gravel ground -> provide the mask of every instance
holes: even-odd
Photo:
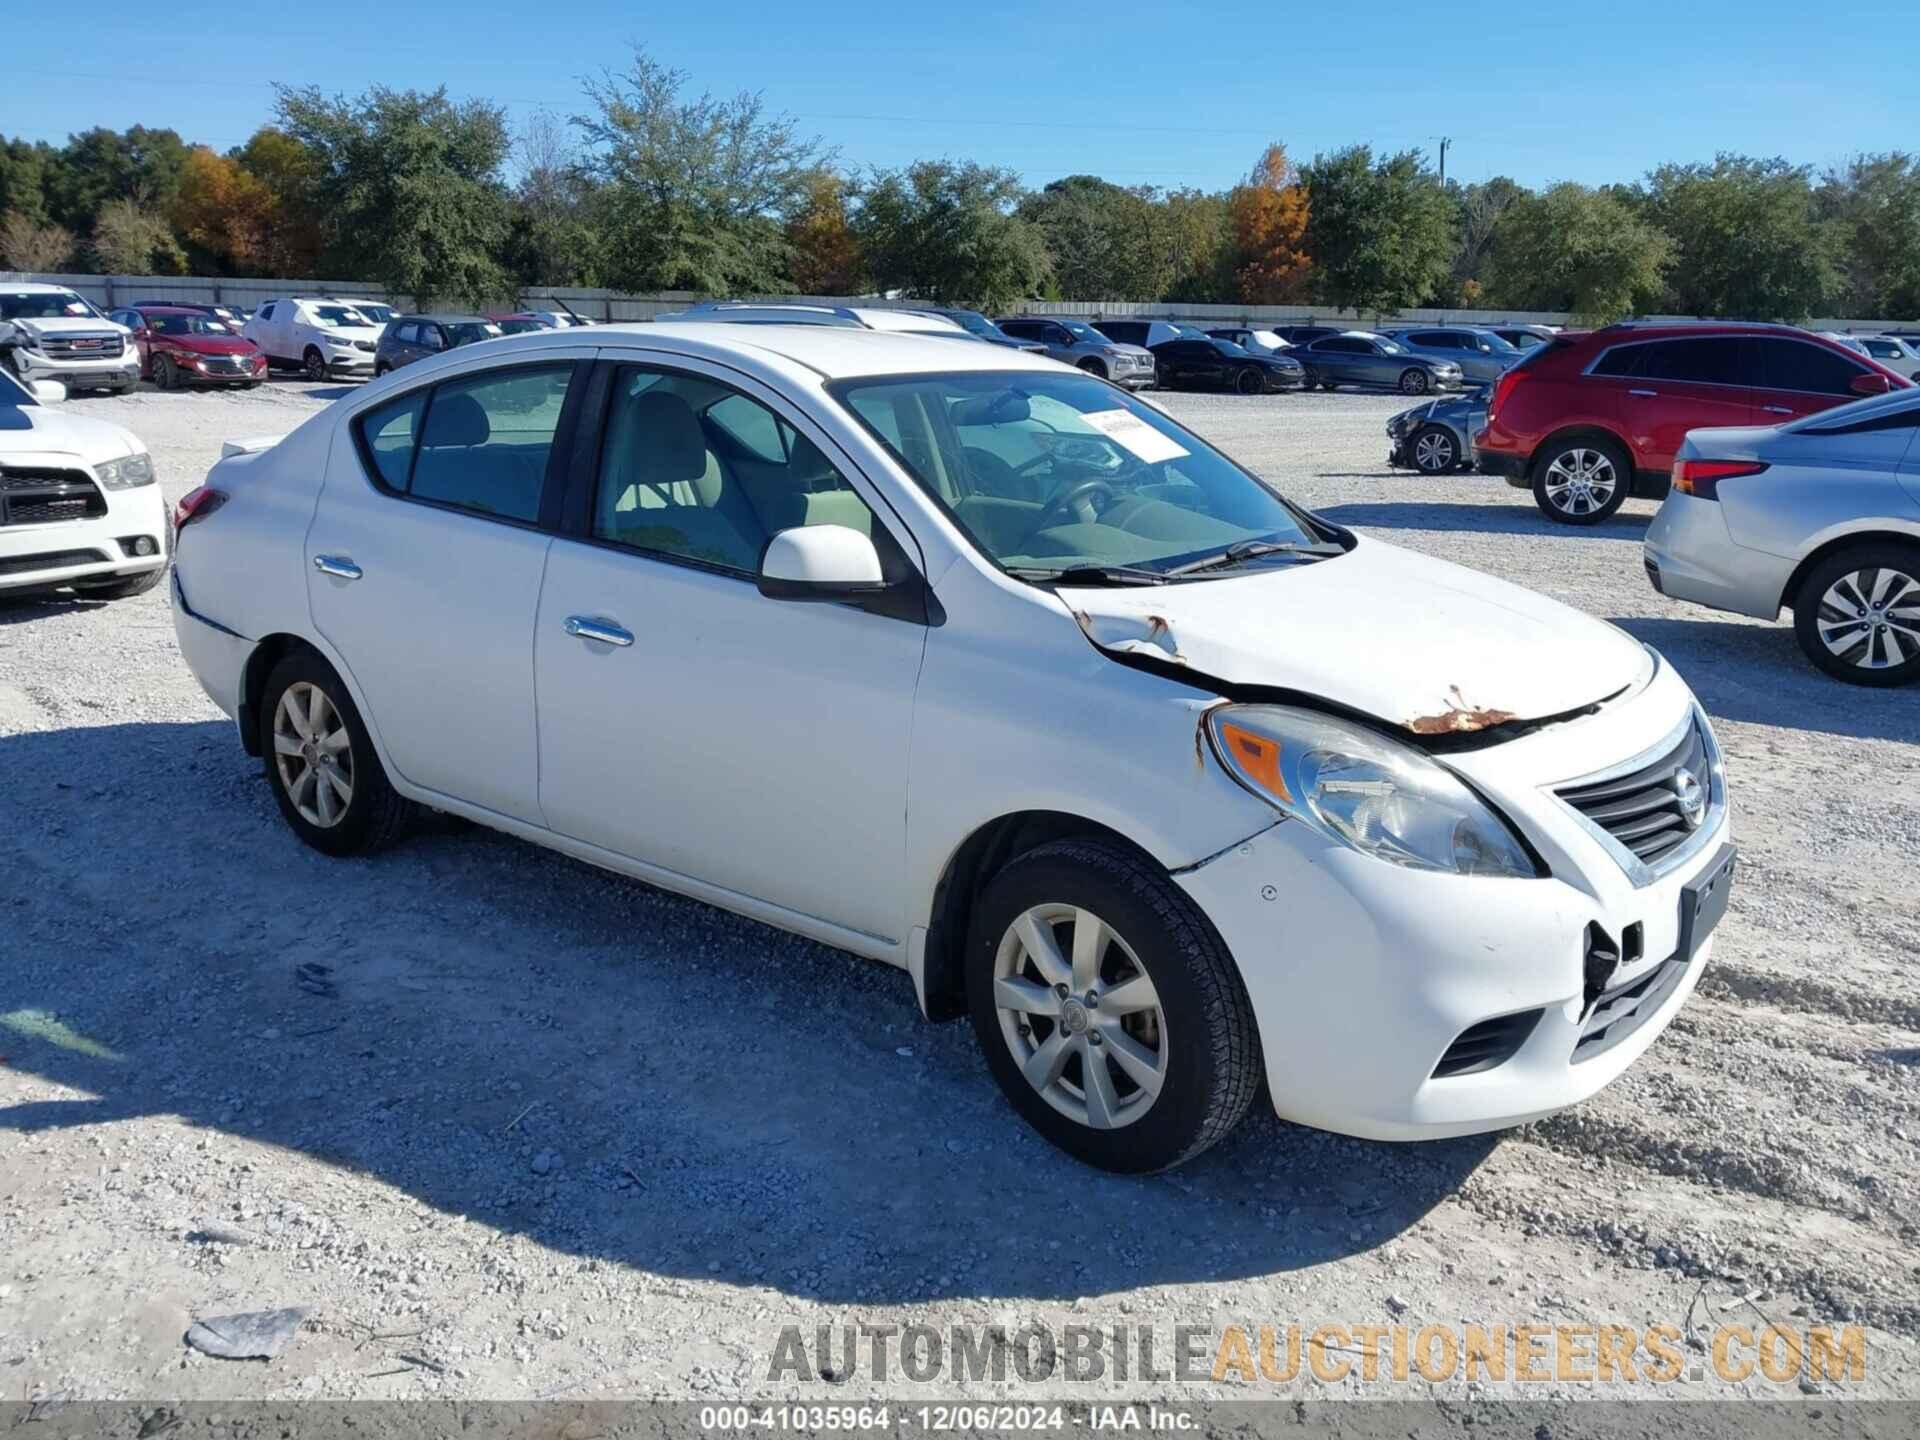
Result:
[[[114,605],[48,600],[0,608],[0,1398],[537,1397],[957,1394],[947,1382],[766,1383],[782,1325],[1020,1323],[1187,1324],[1711,1322],[1864,1324],[1870,1394],[1920,1398],[1920,988],[1912,958],[1920,942],[1920,691],[1876,693],[1829,683],[1801,660],[1788,631],[1663,602],[1641,577],[1638,545],[1654,506],[1637,501],[1595,531],[1550,527],[1522,495],[1486,478],[1425,479],[1385,470],[1383,424],[1399,400],[1347,395],[1167,398],[1167,407],[1336,521],[1548,592],[1659,646],[1701,694],[1727,751],[1746,865],[1709,974],[1675,1025],[1621,1082],[1575,1111],[1503,1136],[1400,1148],[1340,1139],[1255,1115],[1233,1139],[1174,1176],[1124,1181],[1085,1171],[1025,1131],[997,1097],[966,1026],[924,1026],[903,975],[476,829],[443,824],[374,862],[331,862],[299,846],[276,815],[266,784],[179,661],[163,591]],[[69,403],[129,425],[152,446],[170,502],[199,481],[224,437],[285,429],[341,390],[283,382],[246,395],[153,394]],[[181,1344],[193,1318],[287,1305],[312,1307],[301,1334],[270,1364],[209,1360]],[[1264,1386],[1259,1393],[1384,1393],[1357,1383]],[[1168,1393],[1109,1377],[1096,1393]],[[1247,1396],[1231,1381],[1180,1392]],[[1662,1393],[1711,1394],[1710,1377]]]

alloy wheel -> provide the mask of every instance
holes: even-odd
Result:
[[[1445,432],[1437,429],[1429,429],[1417,439],[1414,455],[1417,468],[1424,473],[1431,474],[1443,473],[1454,465],[1456,458],[1456,449],[1452,437]]]
[[[1168,1036],[1158,992],[1136,953],[1105,921],[1088,909],[1063,904],[1034,906],[1018,916],[1002,937],[996,956],[992,996],[1002,1035],[1028,1084],[1059,1113],[1093,1129],[1116,1129],[1136,1122],[1151,1109],[1167,1080]]]
[[[1414,395],[1427,393],[1430,382],[1425,372],[1411,369],[1402,374],[1399,387],[1403,393]]]
[[[1544,487],[1546,499],[1555,509],[1572,516],[1585,516],[1605,508],[1620,484],[1613,460],[1601,450],[1577,447],[1565,451],[1556,457],[1547,470]]]
[[[1877,671],[1905,664],[1920,655],[1920,580],[1894,567],[1866,567],[1838,578],[1821,596],[1816,627],[1822,643],[1833,656],[1856,668]]]
[[[308,379],[314,382],[320,382],[326,380],[326,369],[324,360],[317,351],[309,351],[305,358],[305,372]]]
[[[286,687],[276,708],[273,731],[274,759],[282,786],[295,809],[306,822],[326,830],[340,823],[352,803],[354,779],[351,737],[337,708],[317,685],[302,680]]]

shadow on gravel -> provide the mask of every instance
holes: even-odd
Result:
[[[0,591],[0,626],[25,623],[56,615],[94,611],[115,602],[81,597],[72,592],[59,592],[9,596]]]
[[[1410,500],[1397,502],[1351,503],[1317,508],[1314,513],[1337,524],[1367,528],[1447,532],[1469,531],[1580,539],[1642,540],[1653,515],[1623,511],[1593,527],[1562,525],[1547,519],[1530,502],[1511,504],[1455,504]]]
[[[1059,1301],[1145,1285],[1231,1280],[1301,1268],[1380,1246],[1451,1196],[1494,1147],[1490,1138],[1391,1147],[1290,1127],[1258,1109],[1230,1140],[1171,1176],[1121,1180],[1080,1167],[1031,1134],[997,1096],[967,1026],[922,1023],[905,975],[476,828],[442,822],[373,860],[332,861],[298,845],[224,722],[77,728],[0,737],[0,955],[0,1054],[13,1071],[66,1090],[0,1108],[0,1131],[33,1132],[176,1115],[211,1134],[203,1161],[150,1134],[125,1153],[176,1175],[175,1200],[217,1194],[244,1138],[393,1185],[440,1213],[443,1237],[479,1250],[491,1226],[585,1258],[844,1303],[970,1297]],[[349,1187],[295,1183],[271,1149],[247,1151],[257,1221],[294,1242],[334,1195],[336,1233],[361,1231],[368,1196]],[[203,1224],[222,1216],[170,1214],[166,1223]],[[400,1230],[367,1241],[404,1250]],[[305,1203],[275,1221],[290,1192]]]
[[[1615,616],[1612,623],[1663,652],[1714,718],[1867,739],[1920,742],[1920,690],[1913,688],[1877,689],[1844,684],[1813,668],[1801,652],[1790,625]]]

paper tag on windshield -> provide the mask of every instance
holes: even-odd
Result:
[[[1188,451],[1129,411],[1116,409],[1082,414],[1081,419],[1125,448],[1145,463],[1158,463],[1186,456]]]

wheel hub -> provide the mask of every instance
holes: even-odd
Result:
[[[1085,1004],[1077,999],[1069,999],[1063,1002],[1061,1013],[1061,1027],[1070,1036],[1084,1035],[1091,1027],[1091,1017]]]

